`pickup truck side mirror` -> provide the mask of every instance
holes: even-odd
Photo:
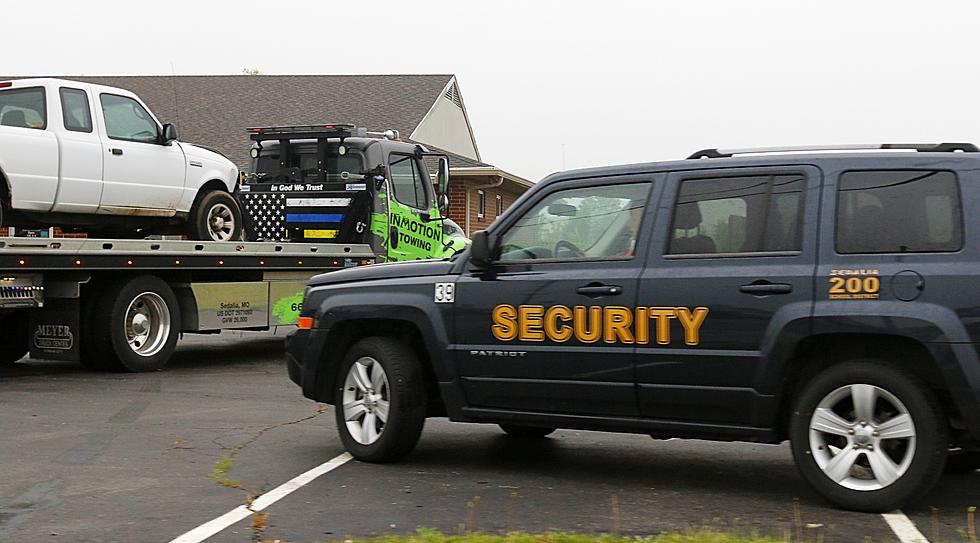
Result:
[[[167,123],[162,126],[161,143],[165,145],[169,145],[173,141],[178,140],[177,129],[173,124]]]
[[[471,240],[470,258],[474,265],[481,269],[489,267],[495,258],[495,254],[498,250],[499,238],[485,231],[477,231],[472,236]]]

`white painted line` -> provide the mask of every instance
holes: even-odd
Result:
[[[319,477],[341,466],[352,459],[351,455],[347,451],[326,462],[299,475],[255,499],[250,508],[244,505],[239,506],[234,509],[191,530],[174,539],[169,543],[198,543],[202,542],[234,524],[243,520],[256,512],[261,511]]]
[[[902,543],[929,543],[929,540],[920,532],[912,521],[899,509],[890,513],[881,514],[883,518]]]

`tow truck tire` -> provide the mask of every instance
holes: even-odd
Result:
[[[340,368],[334,400],[337,426],[344,446],[354,458],[366,462],[381,463],[397,461],[410,453],[418,442],[426,418],[426,394],[419,360],[411,346],[400,340],[389,337],[369,337],[356,342],[348,351]]]
[[[964,451],[950,454],[947,460],[945,472],[952,474],[964,474],[980,470],[980,451]]]
[[[499,424],[500,428],[507,434],[513,437],[525,439],[531,439],[542,438],[549,435],[554,432],[557,428],[525,426],[510,424]]]
[[[28,354],[30,346],[30,331],[28,321],[28,315],[23,311],[15,311],[0,318],[0,355],[0,365],[4,366],[13,364]]]
[[[96,367],[112,371],[133,372],[157,371],[163,368],[173,353],[177,342],[181,322],[178,302],[171,288],[161,279],[151,276],[140,276],[125,280],[115,286],[108,286],[100,292],[100,296],[95,305],[93,319],[90,323],[91,352],[86,353]]]
[[[190,237],[195,240],[210,241],[238,241],[242,240],[243,220],[241,209],[235,199],[229,193],[219,190],[212,190],[199,196],[190,213],[188,224],[188,232]]]
[[[915,375],[882,360],[860,359],[845,362],[827,369],[801,386],[790,420],[791,449],[799,471],[816,491],[830,501],[846,509],[879,513],[895,510],[910,500],[924,496],[942,475],[948,452],[947,422],[940,405],[929,387]]]

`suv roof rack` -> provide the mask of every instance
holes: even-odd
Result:
[[[735,155],[744,154],[778,153],[787,152],[836,151],[867,150],[914,150],[918,152],[980,152],[980,148],[972,143],[899,143],[820,145],[751,148],[735,149],[718,149],[714,148],[699,150],[686,158],[691,159],[716,158],[729,158]]]

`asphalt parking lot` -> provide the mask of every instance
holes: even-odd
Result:
[[[282,336],[267,332],[185,338],[167,371],[149,374],[99,374],[68,363],[27,360],[0,370],[0,466],[0,541],[169,541],[343,453],[330,411],[305,400],[286,376],[281,357]],[[787,447],[674,440],[657,442],[642,436],[559,430],[548,439],[525,441],[507,437],[494,426],[453,424],[437,418],[429,421],[418,448],[404,463],[372,465],[349,461],[303,486],[266,508],[258,527],[252,515],[221,530],[207,541],[247,542],[257,538],[297,542],[391,533],[410,533],[423,526],[444,530],[613,532],[642,535],[703,526],[824,541],[889,541],[897,538],[881,516],[839,511],[816,496],[796,473]],[[930,541],[967,541],[967,507],[980,504],[980,471],[967,476],[945,477],[932,493],[904,511]]]

